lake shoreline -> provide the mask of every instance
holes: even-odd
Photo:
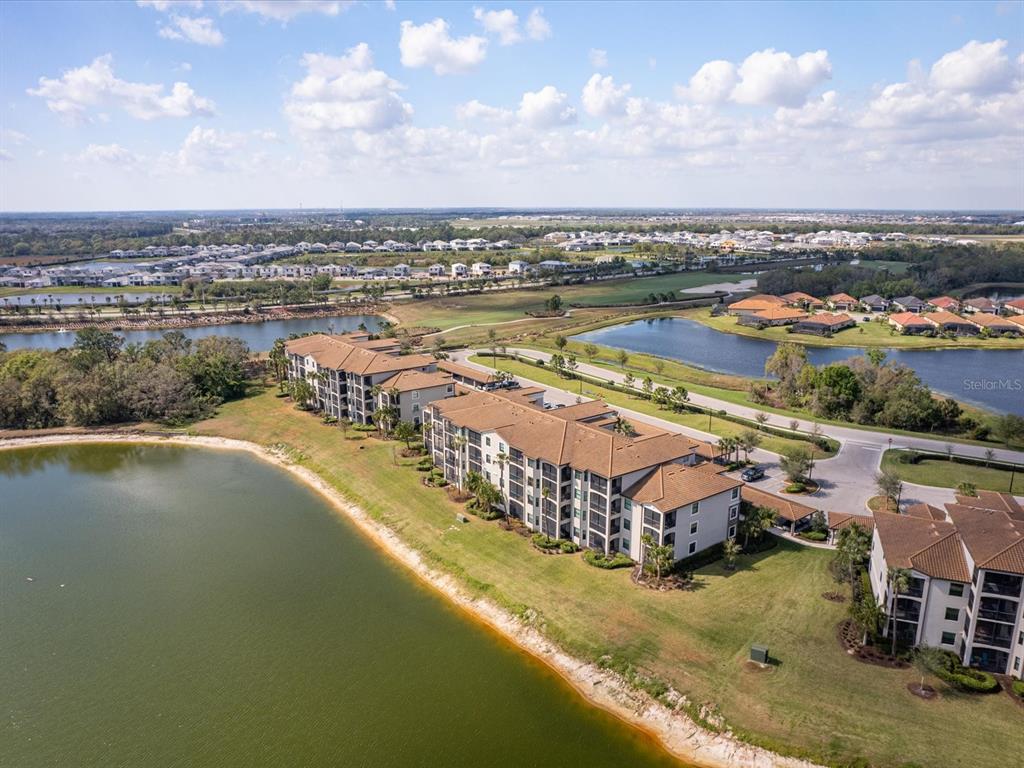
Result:
[[[488,600],[469,596],[453,576],[439,572],[428,565],[418,551],[404,542],[398,534],[346,499],[315,472],[291,460],[285,453],[247,441],[220,437],[93,431],[89,432],[21,436],[0,438],[0,450],[78,443],[132,443],[180,445],[223,450],[244,451],[284,470],[323,497],[335,510],[353,523],[367,538],[418,578],[472,618],[546,665],[589,702],[657,740],[667,751],[682,760],[707,768],[816,768],[815,763],[780,755],[743,742],[727,733],[715,733],[704,728],[679,709],[673,710],[632,687],[615,673],[571,656],[539,632]]]
[[[128,319],[124,317],[100,318],[81,320],[68,316],[67,322],[57,323],[48,321],[36,324],[29,322],[22,324],[9,323],[9,318],[0,319],[0,341],[4,334],[71,332],[88,327],[95,327],[114,332],[158,330],[177,330],[187,328],[258,323],[282,320],[313,319],[367,314],[383,316],[386,304],[371,303],[358,305],[309,308],[282,308],[250,313],[240,311],[221,314],[194,314],[161,318],[144,318]]]

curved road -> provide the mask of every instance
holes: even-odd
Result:
[[[822,485],[813,503],[824,510],[868,514],[866,500],[877,494],[874,477],[879,468],[883,452],[889,448],[905,448],[944,453],[948,442],[825,424],[823,433],[841,443],[836,457],[817,461],[812,476]],[[954,490],[904,483],[903,499],[907,503],[923,502],[938,505],[954,500]],[[616,407],[631,419],[653,424],[667,430],[679,432],[701,440],[716,442],[718,436],[625,408]],[[766,491],[777,491],[785,485],[775,454],[757,448],[752,455],[766,470],[767,476],[756,485]],[[691,392],[689,401],[694,404],[751,419],[760,411],[754,408]],[[600,379],[623,383],[625,374],[579,361],[579,372]],[[521,377],[516,377],[522,382],[545,388],[550,394],[549,400],[569,404],[576,401],[577,394]],[[480,370],[491,371],[491,367],[468,361],[472,354],[486,355],[486,351],[459,350],[452,353],[452,358],[460,363]],[[984,458],[986,447],[952,442],[957,455]],[[525,358],[550,360],[551,353],[508,346],[507,352]],[[996,459],[1024,464],[1024,452],[993,448]],[[770,426],[788,429],[792,418],[766,412]],[[814,422],[798,418],[800,431],[811,433]]]

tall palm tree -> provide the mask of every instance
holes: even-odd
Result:
[[[892,624],[892,636],[891,655],[895,657],[896,649],[896,642],[897,613],[898,599],[900,595],[908,590],[910,585],[910,573],[907,569],[890,567],[888,573],[889,583],[892,594],[891,612]]]

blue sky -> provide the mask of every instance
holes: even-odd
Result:
[[[269,207],[502,205],[1015,208],[1024,207],[1024,4],[1017,2],[923,3],[388,3],[156,0],[148,2],[86,3],[5,2],[0,7],[0,210],[64,210]]]

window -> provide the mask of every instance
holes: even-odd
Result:
[[[630,519],[624,517],[623,522],[623,529],[629,531],[631,528],[631,523]],[[1022,636],[1024,636],[1024,633],[1022,633]]]
[[[959,618],[959,609],[953,608],[946,608],[945,613],[945,620],[950,621],[957,621]]]
[[[738,488],[733,488],[732,490],[731,497],[732,499],[736,499],[739,497],[740,489]]]
[[[698,523],[697,522],[693,522],[690,527],[690,535],[696,535],[697,533],[698,527]]]
[[[694,514],[698,514],[699,510],[699,502],[696,502],[692,504],[691,509],[691,514],[696,515]]]
[[[696,542],[692,542],[689,544],[688,553],[690,554],[694,554],[696,550],[696,546],[697,546]]]
[[[950,584],[949,591],[949,596],[960,597],[963,595],[964,589],[964,585],[961,583],[954,583],[956,582]]]
[[[955,643],[956,637],[954,633],[950,632],[942,632],[941,637],[941,644],[953,646]]]
[[[485,443],[487,446],[491,446],[491,441],[490,437],[486,437],[485,439]]]
[[[1014,661],[1014,670],[1019,672],[1020,668],[1020,661],[1021,661],[1020,657],[1016,657]]]
[[[414,390],[412,393],[412,399],[415,400],[419,399],[419,392]]]
[[[735,525],[729,527],[728,534],[728,538],[735,538],[736,534],[736,530],[737,530]]]
[[[631,500],[627,499],[623,499],[623,510],[627,512],[632,511],[632,504]]]
[[[734,504],[730,509],[729,518],[731,520],[735,520],[738,516],[738,512],[739,506]]]

